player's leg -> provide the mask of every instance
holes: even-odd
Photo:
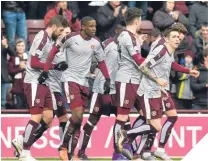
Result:
[[[85,124],[81,133],[81,137],[80,146],[78,154],[78,157],[82,160],[88,160],[88,158],[86,154],[85,155],[85,151],[87,147],[91,134],[94,128],[97,124],[100,119],[101,115],[101,107],[100,100],[101,98],[100,94],[96,93],[93,93],[91,98],[90,105],[90,112],[89,110],[90,115],[87,122]]]
[[[171,158],[166,153],[164,148],[168,140],[170,135],[171,135],[172,128],[173,128],[176,122],[178,117],[177,116],[177,112],[173,101],[170,95],[169,94],[169,98],[166,100],[164,100],[165,112],[166,117],[167,115],[167,119],[163,125],[160,136],[159,143],[158,147],[154,153],[155,156],[159,158],[167,160],[171,160]]]
[[[65,105],[65,100],[63,96],[62,96],[60,92],[53,92],[52,96],[53,100],[53,105],[54,113],[57,117],[59,121],[59,135],[61,140],[63,135],[67,122],[69,119],[66,109],[64,105]]]
[[[134,106],[136,99],[136,92],[138,88],[139,85],[135,85],[128,83],[126,83],[116,82],[116,94],[115,105],[117,108],[117,115],[116,120],[114,126],[113,133],[114,131],[114,138],[116,145],[118,140],[117,135],[118,132],[121,128],[123,130],[125,126],[126,121],[127,123],[129,112],[130,114],[130,109]],[[117,147],[115,148],[117,149]],[[117,150],[115,151],[117,152]]]
[[[119,149],[128,159],[132,159],[133,157],[130,153],[126,147],[125,149],[126,144],[129,145],[131,145],[133,140],[135,140],[138,135],[151,134],[149,133],[155,134],[159,131],[161,127],[160,128],[161,123],[160,122],[162,114],[162,109],[161,111],[162,104],[162,100],[161,102],[159,98],[157,99],[153,99],[144,101],[148,103],[148,110],[144,111],[144,113],[147,119],[151,120],[150,121],[148,124],[144,124],[138,127],[132,129],[126,132],[127,131],[124,131],[120,130],[118,134],[118,145]],[[150,136],[147,141],[149,142],[150,148],[153,143],[154,139],[154,135],[150,135]],[[153,110],[151,113],[151,109]],[[151,107],[156,106],[153,108]],[[149,154],[151,154],[150,152]]]
[[[31,119],[26,127],[25,131],[23,135],[24,139],[23,140],[23,149],[20,158],[20,160],[33,160],[33,159],[30,155],[30,148],[34,142],[35,140],[35,136],[37,133],[38,126],[41,120],[42,117],[46,124],[50,124],[52,122],[53,116],[52,104],[51,95],[49,89],[49,88],[44,85],[28,84],[26,84],[25,90],[28,102],[31,108],[30,107],[30,112],[32,116]],[[35,98],[32,97],[32,93],[35,93]]]
[[[85,104],[87,104],[85,100],[83,99],[82,95],[86,95],[87,98],[88,96],[88,88],[86,87],[81,86],[73,82],[68,82],[69,87],[70,99],[70,107],[72,111],[72,115],[68,122],[69,125],[68,126],[67,130],[64,132],[60,147],[59,148],[60,158],[63,160],[67,160],[71,158],[68,158],[73,156],[73,152],[78,142],[79,137],[80,133],[80,129],[83,117],[83,115]],[[71,146],[68,146],[68,144],[71,138],[72,138]],[[69,151],[69,155],[68,153]]]

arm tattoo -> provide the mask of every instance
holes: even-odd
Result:
[[[153,74],[147,65],[148,64],[143,64],[145,65],[141,65],[139,68],[140,71],[144,74],[150,79],[155,82],[156,82],[157,77]]]

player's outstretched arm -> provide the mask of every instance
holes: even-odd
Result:
[[[189,74],[194,77],[195,77],[195,78],[199,76],[200,73],[196,70],[191,70],[182,66],[175,62],[174,61],[171,65],[171,69],[178,72]]]

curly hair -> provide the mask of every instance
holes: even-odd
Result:
[[[164,35],[166,37],[168,37],[171,32],[174,31],[181,33],[183,33],[185,36],[188,32],[185,26],[181,23],[176,23],[174,24],[169,28],[165,30]]]
[[[142,10],[138,8],[134,7],[128,9],[127,10],[124,15],[124,18],[125,22],[127,25],[132,23],[132,21],[136,18],[140,18],[142,13]]]

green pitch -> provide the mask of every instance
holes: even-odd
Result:
[[[35,158],[39,161],[40,159],[40,161],[44,160],[45,161],[61,161],[56,158]],[[109,159],[105,158],[91,158],[90,161],[100,161],[98,160],[105,161],[109,161],[112,159],[107,158]],[[7,158],[9,159],[1,159],[1,161],[18,161],[18,159],[11,159]],[[182,159],[180,158],[173,158],[173,160],[181,161],[180,160]]]

